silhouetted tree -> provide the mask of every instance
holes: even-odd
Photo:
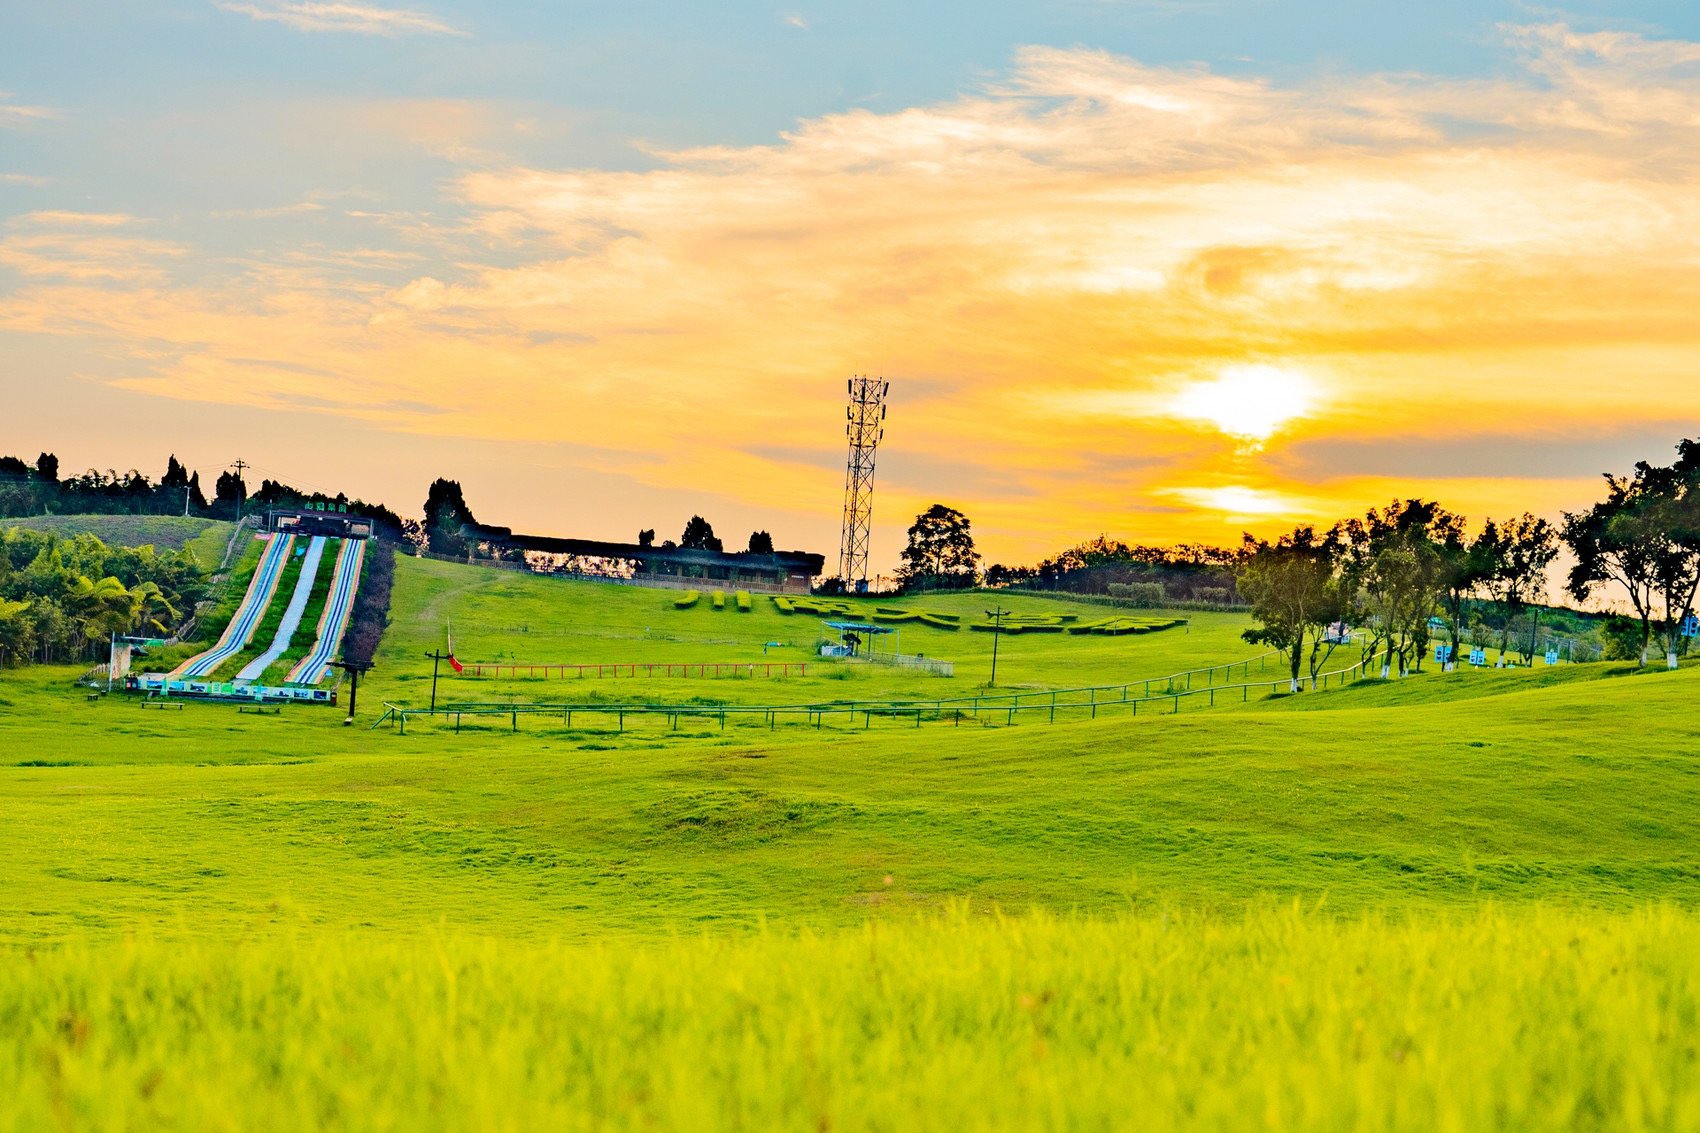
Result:
[[[750,554],[771,555],[775,554],[773,539],[766,530],[752,532],[750,536],[747,549]]]
[[[653,547],[655,540],[655,529],[643,529],[638,532],[637,542],[640,547]]]
[[[428,549],[433,553],[459,556],[466,553],[466,542],[460,533],[462,526],[477,522],[465,501],[461,485],[456,481],[438,478],[430,486],[424,508],[424,528]]]
[[[247,499],[247,488],[241,476],[233,471],[225,471],[220,474],[215,483],[214,508],[220,514],[233,518],[240,515]]]
[[[55,454],[43,452],[38,456],[35,467],[37,479],[44,483],[57,485],[59,476],[59,460]]]
[[[715,536],[712,526],[701,516],[693,515],[685,527],[680,540],[680,547],[687,549],[706,550],[718,552],[723,551],[723,542]]]
[[[979,555],[975,550],[970,521],[964,514],[943,504],[936,503],[918,517],[907,533],[907,545],[901,554],[902,564],[896,573],[904,588],[962,588],[972,586],[977,579]]]

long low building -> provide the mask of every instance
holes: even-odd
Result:
[[[772,554],[714,551],[665,546],[517,534],[507,528],[476,524],[463,526],[460,533],[470,547],[477,546],[505,559],[523,556],[530,567],[542,573],[567,573],[664,586],[718,583],[742,588],[791,593],[807,593],[824,568],[824,555],[797,551],[779,551]]]

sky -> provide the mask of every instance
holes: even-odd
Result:
[[[1470,515],[1558,514],[1598,498],[1601,472],[1664,459],[1700,419],[1700,9],[1688,0],[1590,0],[1559,8],[1484,0],[1042,0],[1030,3],[691,4],[301,0],[0,0],[0,453],[58,452],[65,468],[161,469],[169,452],[210,477],[236,459],[301,486],[347,491],[415,515],[434,476],[460,479],[479,519],[535,533],[624,539],[704,514],[730,546],[762,527],[782,546],[836,554],[843,493],[845,378],[867,372],[892,382],[875,495],[874,568],[889,573],[914,515],[937,500],[967,512],[987,561],[1029,562],[1089,536],[1224,544],[1422,494]]]

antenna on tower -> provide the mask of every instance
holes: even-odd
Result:
[[[856,376],[848,380],[847,434],[849,443],[839,573],[847,591],[866,593],[868,586],[868,563],[876,448],[882,439],[889,382],[879,378]]]

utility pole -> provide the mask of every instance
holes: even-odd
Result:
[[[372,668],[372,662],[361,662],[340,661],[332,662],[332,666],[343,670],[350,676],[350,689],[345,726],[353,724],[357,701],[358,684],[359,676]]]
[[[238,480],[242,485],[242,496],[238,506],[236,520],[240,523],[244,515],[247,497],[247,492],[245,478],[245,469],[251,466],[239,458],[230,466],[235,470]]]
[[[995,687],[999,645],[1002,634],[1003,619],[1007,613],[999,604],[996,610],[990,610],[986,611],[988,617],[993,620],[993,649],[991,669],[991,677],[987,687]]]
[[[443,653],[439,650],[434,649],[431,653],[425,654],[426,657],[433,660],[433,673],[431,699],[431,711],[434,712],[437,694],[438,674],[440,662],[450,657],[453,653]]]

